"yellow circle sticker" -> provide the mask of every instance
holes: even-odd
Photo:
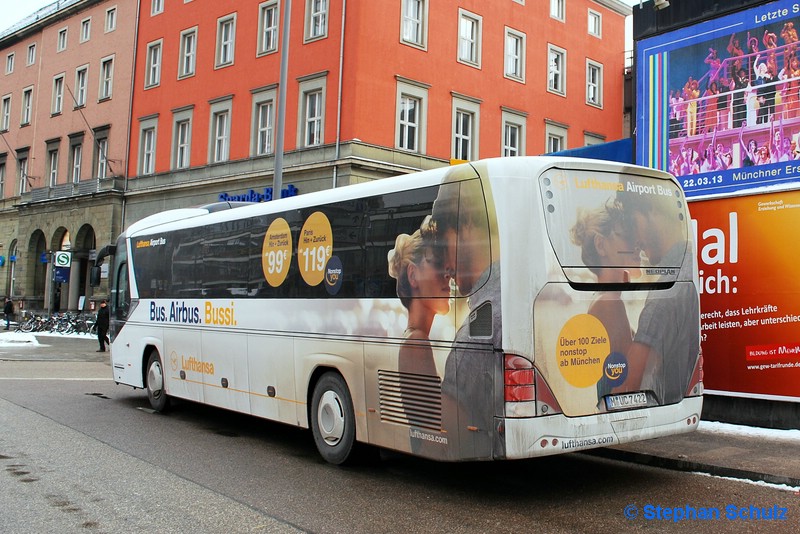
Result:
[[[326,215],[319,211],[311,214],[303,225],[298,241],[298,264],[302,278],[309,286],[315,286],[321,283],[324,276],[326,263],[332,254],[333,246],[333,239],[331,225]]]
[[[290,229],[286,220],[282,218],[277,218],[270,225],[266,232],[263,243],[262,250],[262,269],[266,280],[271,287],[279,287],[285,280],[289,270],[292,248],[292,238]]]
[[[601,379],[603,372],[603,364],[610,351],[610,345],[608,333],[601,321],[591,314],[581,314],[571,317],[562,328],[557,341],[557,358],[559,370],[568,383],[576,387],[583,388],[595,385]]]

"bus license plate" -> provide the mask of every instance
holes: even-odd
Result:
[[[608,410],[615,410],[638,407],[645,406],[647,405],[647,397],[645,393],[640,392],[638,393],[634,393],[615,395],[606,397],[606,406]]]

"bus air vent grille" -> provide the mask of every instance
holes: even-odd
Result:
[[[380,405],[380,415],[382,421],[404,424],[438,431],[441,430],[441,381],[438,376],[416,374],[384,370],[378,370]]]
[[[470,314],[469,323],[470,336],[475,337],[488,337],[492,336],[492,306],[490,302],[486,302]]]

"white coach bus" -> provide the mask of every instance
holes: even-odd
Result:
[[[369,445],[445,461],[528,458],[616,444],[693,430],[699,422],[702,404],[698,283],[686,201],[675,178],[656,170],[601,161],[544,157],[518,157],[486,160],[262,203],[242,205],[219,204],[156,214],[133,224],[98,256],[98,264],[109,255],[113,376],[117,383],[145,389],[154,410],[164,411],[172,398],[186,399],[310,429],[319,451],[326,460],[337,465],[355,457],[356,449]]]

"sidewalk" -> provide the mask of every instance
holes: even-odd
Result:
[[[800,430],[773,430],[703,421],[697,431],[685,434],[670,436],[594,450],[587,452],[598,456],[676,470],[707,473],[713,475],[779,484],[800,488]]]

